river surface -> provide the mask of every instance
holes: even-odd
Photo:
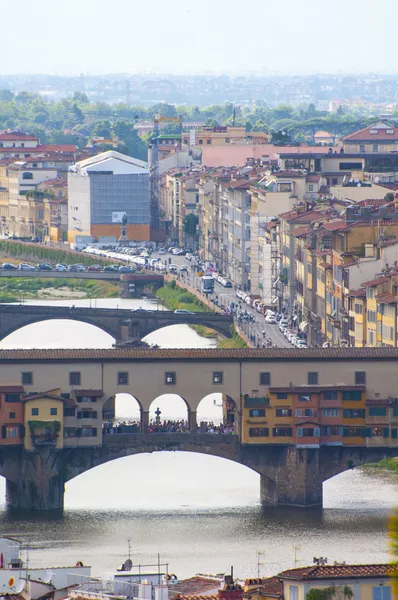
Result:
[[[294,553],[298,565],[311,564],[314,556],[327,556],[330,563],[335,560],[356,563],[388,561],[387,521],[393,507],[398,504],[398,476],[392,473],[355,470],[341,474],[324,484],[324,508],[319,510],[279,509],[263,508],[259,501],[259,476],[245,467],[220,458],[189,453],[163,452],[124,458],[97,467],[66,484],[64,515],[18,515],[7,512],[4,503],[4,480],[0,479],[0,534],[20,538],[28,549],[30,566],[74,565],[78,559],[93,566],[93,574],[104,575],[112,573],[127,557],[128,539],[131,539],[133,563],[156,563],[158,553],[179,577],[188,577],[198,572],[216,573],[228,571],[231,565],[238,576],[255,576],[257,572],[257,552],[262,551],[260,575],[272,574],[294,565]],[[50,321],[31,325],[14,333],[0,343],[1,348],[110,348],[113,342],[110,336],[90,325],[68,321]],[[202,338],[187,326],[180,325],[161,329],[147,337],[148,342],[171,348],[213,347],[216,341]],[[163,417],[186,418],[185,404],[177,397],[168,395],[154,401],[150,414],[159,406]],[[118,418],[129,420],[138,417],[138,408],[132,396],[118,394],[116,407]],[[219,395],[213,395],[203,400],[198,412],[199,419],[220,420]],[[97,307],[155,307],[145,300],[96,300]],[[90,305],[88,300],[50,301],[51,305]],[[45,304],[42,300],[32,304]]]

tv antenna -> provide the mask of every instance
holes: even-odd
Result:
[[[298,552],[301,552],[302,548],[301,549],[301,545],[295,545],[294,543],[293,547],[294,559],[294,567],[296,568],[299,561],[298,557],[297,556]]]
[[[258,551],[257,552],[257,570],[258,582],[260,585],[260,567],[264,565],[263,561],[262,563],[261,561],[261,557],[264,557],[264,552]]]

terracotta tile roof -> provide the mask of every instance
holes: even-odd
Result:
[[[366,292],[363,288],[363,290],[354,290],[350,291],[349,296],[352,297],[364,297],[366,296]]]
[[[258,591],[260,594],[278,597],[283,597],[283,583],[279,578],[274,576],[269,578],[251,579],[246,579],[245,586],[249,586],[256,585],[256,589],[252,589],[247,592],[248,596],[251,593]]]
[[[174,600],[177,596],[181,596],[184,598],[198,596],[202,598],[206,593],[220,588],[222,581],[221,579],[202,577],[204,576],[196,576],[183,580],[169,588],[169,597]]]
[[[29,394],[23,397],[23,402],[27,402],[31,400],[35,400],[41,398],[49,398],[55,400],[62,401],[63,403],[64,399],[64,398],[60,396],[54,394],[50,392],[43,392],[41,393]]]
[[[321,228],[326,230],[331,231],[337,230],[345,227],[346,225],[346,221],[342,219],[337,219],[339,220],[332,220],[321,224]]]
[[[388,282],[390,278],[386,276],[381,276],[381,277],[365,282],[364,281],[361,285],[364,287],[372,287],[372,286]]]
[[[381,123],[375,123],[375,124],[353,133],[348,135],[343,138],[343,142],[350,141],[356,142],[354,141],[374,140],[379,141],[398,140],[398,128],[394,127],[394,125],[387,126],[383,124],[384,128],[380,128]],[[386,131],[389,130],[394,132],[387,135]],[[371,130],[377,131],[377,133],[370,133]]]
[[[283,171],[275,172],[271,175],[276,178],[300,178],[304,177],[304,173],[298,170],[285,170]]]
[[[175,598],[178,598],[178,600],[218,600],[218,594],[210,595],[200,595],[180,594]]]
[[[5,364],[15,362],[40,362],[47,361],[84,362],[99,361],[110,362],[119,361],[136,362],[179,361],[183,362],[196,361],[220,361],[233,360],[237,361],[254,360],[263,361],[298,360],[398,360],[398,348],[378,347],[380,348],[309,348],[305,349],[291,348],[248,348],[226,349],[213,348],[205,349],[144,349],[126,348],[104,349],[46,349],[24,350],[0,350],[0,363]],[[76,390],[85,394],[100,392],[100,390]]]
[[[1,132],[0,133],[0,141],[38,141],[38,138],[26,133],[22,132],[10,132],[5,131]]]
[[[300,237],[305,235],[311,230],[307,229],[309,228],[305,226],[303,227],[299,227],[293,230],[291,235],[294,237]]]
[[[320,579],[353,578],[371,578],[388,577],[392,576],[392,566],[388,564],[367,564],[363,565],[323,565],[325,566],[318,565],[287,570],[278,574],[283,579],[307,580]]]
[[[355,206],[364,207],[371,206],[380,207],[378,206],[389,205],[393,205],[393,201],[389,201],[384,199],[365,199],[367,200],[362,200],[355,203]]]
[[[21,385],[1,385],[0,388],[0,393],[23,393],[25,388]]]
[[[320,175],[308,175],[306,178],[306,182],[309,183],[318,183],[320,180]]]

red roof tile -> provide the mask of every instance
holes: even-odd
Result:
[[[221,579],[203,577],[201,576],[196,576],[183,580],[169,588],[169,595],[171,599],[176,598],[177,594],[185,597],[199,595],[201,596],[207,592],[219,589],[222,583]]]
[[[0,132],[0,140],[3,141],[38,141],[38,138],[35,137],[29,134],[22,132]]]
[[[337,219],[339,220],[332,220],[321,224],[321,228],[326,230],[331,231],[337,230],[345,227],[346,225],[346,221],[342,219]]]
[[[380,129],[381,123],[375,123],[375,124],[353,133],[348,135],[343,138],[343,142],[350,142],[370,140],[383,141],[394,140],[398,140],[398,128],[394,127],[394,125],[388,126],[387,127],[385,123],[383,128]],[[389,130],[394,132],[387,135],[386,131]],[[370,133],[371,130],[377,131],[377,133]]]
[[[278,575],[283,579],[308,580],[319,579],[354,578],[371,578],[388,577],[392,576],[392,565],[386,564],[368,564],[366,565],[318,565],[287,570]]]
[[[269,578],[251,579],[246,579],[245,586],[251,586],[255,585],[256,587],[249,590],[245,594],[246,597],[253,593],[258,592],[264,595],[278,597],[283,597],[283,584],[279,577],[274,577]]]

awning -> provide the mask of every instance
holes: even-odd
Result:
[[[308,327],[308,322],[306,321],[302,321],[299,326],[299,330],[304,333],[307,331]]]

